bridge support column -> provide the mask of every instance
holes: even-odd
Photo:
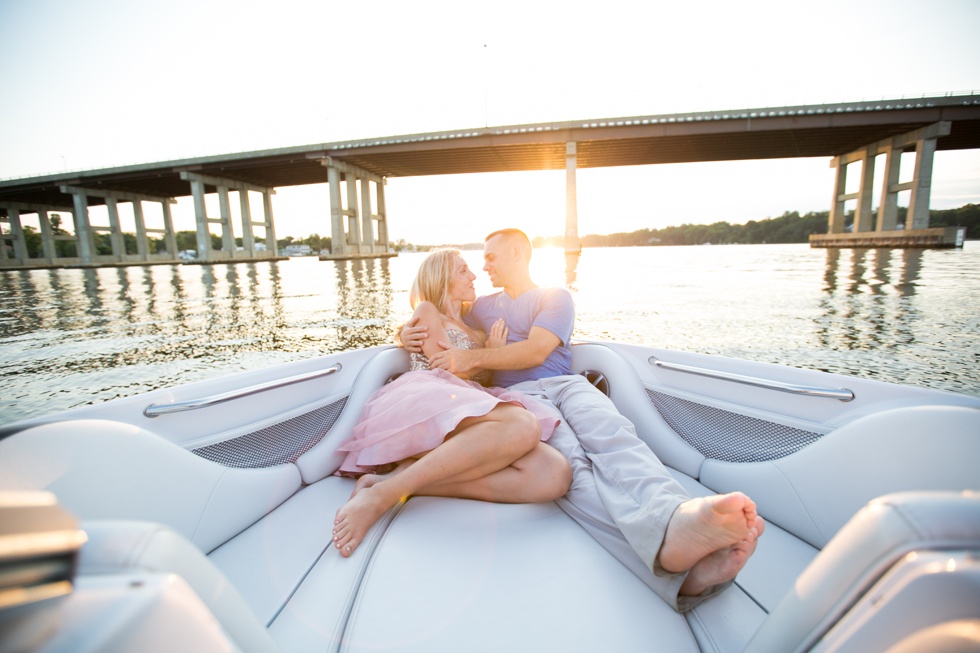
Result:
[[[861,232],[873,231],[875,227],[875,219],[872,210],[872,197],[874,181],[876,152],[869,148],[865,148],[861,161],[862,171],[860,186],[857,195],[857,205],[854,220],[854,231]]]
[[[326,169],[330,195],[331,251],[330,256],[322,255],[321,259],[343,259],[394,256],[389,251],[387,220],[384,198],[385,179],[368,171],[339,160],[320,155],[311,155],[311,159],[316,157]],[[372,181],[376,186],[378,210],[376,214],[372,212],[371,185]],[[347,208],[343,208],[341,181],[346,183]],[[360,203],[358,203],[357,185],[360,181]],[[377,220],[377,231],[374,225]]]
[[[231,221],[230,208],[228,194],[228,188],[223,186],[218,186],[217,191],[219,202],[219,222],[221,226],[222,240],[222,250],[228,254],[230,258],[234,258],[236,247]]]
[[[105,199],[110,225],[108,229],[112,250],[112,258],[117,262],[122,262],[126,254],[124,241],[119,221],[117,202],[114,197],[106,197]],[[93,232],[98,231],[105,231],[105,228],[93,227]]]
[[[362,250],[373,253],[376,241],[375,237],[374,220],[375,217],[372,212],[371,192],[370,181],[365,179],[360,182],[361,198],[361,240]]]
[[[377,209],[377,230],[378,242],[384,249],[387,254],[389,240],[387,226],[386,208],[384,191],[385,183],[376,183]]]
[[[172,224],[170,205],[177,202],[173,198],[152,196],[115,190],[62,186],[61,192],[73,195],[75,209],[74,216],[77,248],[80,266],[96,265],[100,262],[108,264],[168,264],[178,262],[175,233]],[[132,204],[136,235],[137,252],[132,256],[126,252],[124,235],[121,229],[118,212],[118,202],[128,202]],[[88,211],[88,200],[89,196],[102,197],[106,204],[110,225],[106,227],[91,227]],[[161,203],[163,215],[163,229],[146,229],[142,201]],[[94,232],[109,231],[112,248],[112,257],[99,259],[94,242]],[[162,234],[167,248],[167,254],[156,255],[150,251],[149,233]]]
[[[248,192],[239,192],[240,212],[240,218],[242,227],[243,239],[243,249],[250,257],[255,255],[255,247],[253,229],[252,231],[253,224],[251,216],[250,202]]]
[[[46,263],[52,263],[57,255],[56,249],[54,243],[54,236],[49,216],[48,210],[44,208],[37,208],[37,212],[41,235],[42,243],[42,255]]]
[[[93,264],[96,251],[90,224],[88,209],[88,196],[84,190],[70,187],[61,187],[62,193],[69,193],[73,195],[74,213],[73,212],[74,230],[76,235],[77,253],[81,264],[87,266]]]
[[[566,145],[566,220],[564,242],[565,253],[577,253],[581,251],[581,242],[578,235],[577,226],[577,203],[576,180],[577,158],[577,144],[569,141]]]
[[[950,133],[951,122],[942,121],[911,132],[876,142],[849,154],[833,158],[830,165],[837,169],[827,235],[813,234],[810,239],[811,246],[828,247],[849,247],[860,241],[863,246],[874,246],[876,242],[884,246],[920,246],[924,242],[935,243],[928,246],[954,246],[946,235],[934,236],[929,228],[929,206],[933,162],[937,139]],[[874,159],[882,153],[886,157],[882,191],[876,219],[872,218],[871,193],[874,176]],[[845,190],[847,165],[862,160],[863,172],[859,192],[847,194]],[[900,183],[901,154],[915,147],[916,160],[912,181]],[[904,191],[912,191],[904,230],[897,230],[898,194]],[[844,211],[845,201],[857,199],[853,230],[852,234],[844,234]]]
[[[918,229],[929,229],[930,215],[931,182],[934,156],[937,144],[937,138],[927,138],[916,141],[916,156],[910,195],[909,209],[905,228]]]
[[[210,262],[220,260],[267,258],[278,258],[271,197],[275,193],[274,189],[236,180],[207,176],[188,171],[181,171],[181,179],[190,182],[195,210],[197,241],[197,262]],[[238,254],[233,233],[228,193],[232,190],[239,192],[243,237],[243,252]],[[262,193],[263,197],[264,220],[260,223],[252,219],[248,195],[250,191]],[[208,185],[218,193],[220,218],[208,218],[205,200]],[[254,247],[254,226],[264,226],[267,252],[261,255]],[[221,224],[222,244],[220,251],[212,250],[209,224]]]
[[[357,178],[349,173],[345,175],[348,213],[347,227],[348,241],[348,245],[352,253],[358,255],[362,254],[362,233],[360,227],[357,192]]]
[[[173,226],[172,216],[170,208],[170,203],[175,200],[169,200],[161,203],[162,207],[163,221],[163,229],[164,239],[169,256],[173,259],[178,259],[178,254],[176,236]]]
[[[142,201],[134,201],[132,204],[136,233],[137,259],[142,262],[149,261],[149,245],[142,207]]]
[[[257,224],[264,227],[267,251],[270,252],[272,257],[278,257],[277,241],[273,215],[272,196],[275,192],[272,188],[268,188],[261,192],[263,196],[264,220],[262,223],[252,223],[253,225]]]
[[[6,219],[9,225],[10,233],[0,237],[0,261],[7,262],[11,260],[10,252],[8,254],[8,240],[12,251],[12,260],[21,265],[28,261],[29,257],[24,234],[20,218],[20,211],[18,208],[8,207]]]
[[[48,214],[55,212],[71,213],[62,207],[20,202],[0,202],[0,209],[5,211],[6,215],[0,218],[0,222],[10,222],[9,233],[4,235],[0,247],[0,259],[5,267],[48,267],[60,264],[65,265],[78,262],[76,250],[76,256],[60,258],[54,241],[63,240],[75,242],[77,251],[77,237],[62,233],[56,233],[52,226],[52,220]],[[37,214],[41,241],[40,257],[29,258],[23,227],[23,214]],[[27,255],[22,257],[16,254],[18,250],[16,233],[20,233],[24,241],[23,251]],[[60,221],[58,225],[60,231]]]

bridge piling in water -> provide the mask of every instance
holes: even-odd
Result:
[[[328,156],[310,155],[326,168],[330,202],[331,254],[320,254],[320,260],[342,260],[364,258],[390,257],[398,255],[390,251],[384,195],[385,178],[354,165]],[[376,188],[377,212],[373,212],[371,197],[371,183]],[[342,181],[346,187],[347,207],[345,210],[340,187]],[[358,201],[358,183],[360,187],[360,201]]]
[[[810,241],[811,247],[962,247],[963,235],[955,229],[929,229],[929,214],[933,161],[937,146],[937,139],[951,134],[951,122],[941,121],[919,129],[875,142],[848,154],[834,157],[829,164],[836,172],[827,234],[811,234]],[[886,158],[880,204],[876,217],[872,213],[872,190],[876,157],[883,154]],[[915,147],[915,165],[911,181],[900,183],[901,154]],[[859,190],[852,193],[846,193],[847,167],[859,161],[863,167]],[[898,194],[910,190],[910,201],[904,229],[897,229]],[[858,200],[851,231],[846,234],[844,221],[846,201]]]
[[[185,170],[180,172],[180,179],[190,182],[194,205],[197,241],[197,263],[280,258],[277,247],[271,197],[275,193],[274,189],[237,180],[206,175]],[[229,197],[229,191],[239,192],[243,246],[241,252],[237,249],[232,224]],[[208,186],[214,187],[218,196],[219,208],[219,218],[208,217],[205,197]],[[260,222],[252,219],[249,191],[262,194],[264,218]],[[209,224],[218,224],[221,228],[222,245],[220,250],[212,250]],[[257,249],[253,227],[262,227],[265,231],[265,250]]]
[[[578,219],[577,210],[577,193],[576,180],[577,158],[577,144],[569,141],[566,145],[566,221],[564,239],[564,247],[566,254],[581,253],[581,243],[577,230]]]

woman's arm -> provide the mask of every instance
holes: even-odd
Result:
[[[438,344],[438,340],[448,341],[448,335],[443,324],[443,317],[435,305],[427,301],[423,301],[417,305],[410,323],[414,320],[416,327],[425,327],[428,333],[436,338],[428,338],[421,343],[421,352],[430,358],[442,349]]]

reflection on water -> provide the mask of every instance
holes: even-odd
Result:
[[[576,253],[566,252],[565,257],[565,287],[574,292],[576,290],[577,268],[581,255],[580,253]]]
[[[980,278],[980,248],[969,242],[964,250],[812,250],[804,245],[680,247],[588,249],[580,255],[565,255],[561,249],[535,250],[531,271],[538,284],[569,286],[576,300],[578,338],[601,338],[752,359],[980,394]],[[309,257],[280,262],[1,272],[0,286],[0,423],[163,387],[321,354],[390,342],[393,327],[411,314],[406,295],[423,254],[404,254],[394,259],[324,262]],[[480,251],[463,252],[474,271],[483,268]],[[494,290],[480,273],[476,289],[481,294]]]
[[[335,325],[338,342],[335,350],[357,349],[391,342],[392,328],[391,324],[392,292],[388,259],[363,259],[358,260],[334,262],[337,288],[337,317]]]

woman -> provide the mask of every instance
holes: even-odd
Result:
[[[364,412],[350,439],[337,449],[349,452],[339,471],[343,474],[360,476],[350,500],[337,511],[333,535],[334,544],[344,557],[350,556],[375,521],[404,498],[414,495],[442,496],[518,503],[551,501],[565,494],[571,482],[571,469],[563,455],[545,444],[559,422],[560,414],[553,408],[519,393],[498,388],[484,388],[472,380],[463,380],[443,370],[428,370],[428,358],[438,350],[440,340],[461,348],[506,344],[506,326],[498,322],[488,336],[463,324],[463,310],[476,296],[473,284],[475,277],[457,250],[438,250],[424,259],[410,293],[415,318],[435,336],[427,340],[422,354],[412,354],[411,370],[375,393],[365,404]]]

